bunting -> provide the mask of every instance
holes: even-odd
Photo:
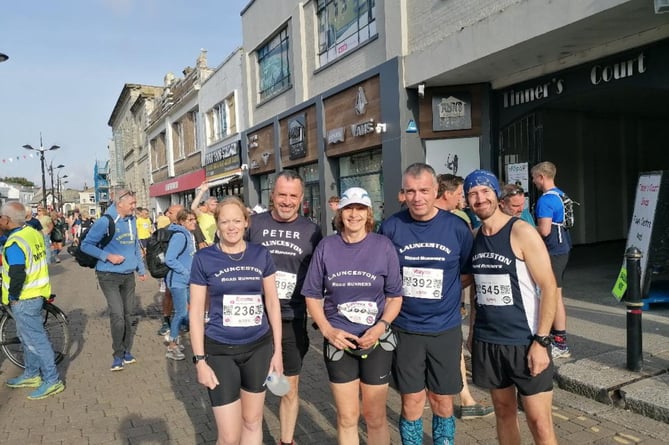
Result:
[[[22,161],[27,159],[34,158],[39,158],[38,156],[32,153],[24,155],[18,155],[14,157],[4,158],[2,159],[2,163],[5,164]]]

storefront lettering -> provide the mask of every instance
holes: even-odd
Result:
[[[227,158],[230,158],[238,155],[238,142],[235,142],[216,149],[206,154],[205,159],[205,165],[213,164]]]
[[[165,186],[165,191],[177,190],[179,187],[179,182],[177,181],[172,181],[174,182],[167,183]]]
[[[334,144],[345,141],[345,131],[344,127],[341,127],[330,130],[327,134],[327,138],[328,144]]]
[[[354,137],[364,136],[371,133],[374,133],[375,129],[373,119],[368,121],[351,125],[351,132]]]
[[[590,80],[593,85],[598,85],[602,83],[607,83],[613,80],[618,80],[638,74],[641,74],[645,72],[647,68],[645,64],[645,57],[644,53],[640,53],[637,57],[624,61],[618,62],[608,65],[594,65],[590,72]]]
[[[533,87],[529,87],[518,91],[512,89],[503,93],[503,104],[504,108],[508,108],[533,102],[539,100],[548,98],[551,94],[556,95],[560,95],[564,90],[564,83],[563,79],[558,79],[554,78],[549,81],[537,85]]]

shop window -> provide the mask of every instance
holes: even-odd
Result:
[[[277,34],[265,45],[260,48],[257,52],[259,84],[259,100],[263,101],[281,93],[291,85],[289,58],[289,41],[287,28],[285,28]]]
[[[320,66],[325,65],[352,50],[377,35],[376,22],[376,13],[375,0],[318,0],[317,7],[317,12],[319,36],[319,42],[318,53]]]
[[[275,172],[270,174],[260,176],[260,204],[264,207],[269,210],[270,208],[270,199],[271,193],[276,177]]]
[[[320,225],[321,212],[322,208],[320,198],[320,191],[318,169],[318,163],[298,167],[297,171],[304,181],[304,196],[301,208],[301,214],[316,223]]]
[[[382,152],[378,149],[339,158],[340,180],[340,189],[342,192],[351,187],[362,187],[367,191],[372,201],[374,216],[377,225],[382,221],[384,204],[383,197]]]

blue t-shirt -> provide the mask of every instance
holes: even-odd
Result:
[[[362,335],[382,317],[385,306],[386,297],[401,297],[402,287],[398,257],[392,244],[387,238],[375,233],[369,233],[362,241],[355,243],[346,243],[339,234],[328,236],[319,243],[312,258],[302,290],[303,295],[308,298],[324,299],[324,314],[332,326],[358,336]]]
[[[403,302],[401,310],[393,325],[408,332],[427,334],[437,334],[461,325],[460,301],[461,297],[461,285],[460,274],[471,274],[471,253],[473,242],[473,236],[467,224],[459,217],[449,212],[439,210],[436,216],[428,221],[415,221],[407,209],[397,213],[383,222],[379,232],[391,239],[398,253],[403,279]]]
[[[561,225],[564,221],[564,207],[560,197],[552,192],[557,192],[559,195],[565,193],[558,188],[554,187],[544,193],[537,201],[535,211],[537,222],[542,218],[551,218],[551,230],[548,236],[544,237],[544,241],[550,255],[559,255],[568,254],[571,248],[571,239],[569,231]]]
[[[205,327],[205,335],[219,343],[240,345],[251,343],[259,339],[270,330],[264,306],[263,279],[275,273],[275,267],[268,250],[262,246],[247,242],[247,247],[241,258],[237,259],[240,254],[229,255],[221,251],[218,244],[197,251],[193,259],[190,280],[191,284],[207,286],[209,294],[209,320]]]

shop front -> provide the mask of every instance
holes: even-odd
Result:
[[[243,187],[241,162],[240,143],[239,139],[234,141],[222,144],[207,151],[205,155],[205,178],[208,183],[210,195],[219,199],[229,196],[243,197]]]
[[[270,194],[273,187],[276,168],[275,142],[275,131],[274,124],[271,124],[252,132],[248,132],[247,137],[248,169],[251,180],[257,182],[259,193],[259,204],[264,208],[268,209],[270,205]]]
[[[188,173],[151,185],[149,189],[149,195],[155,202],[155,210],[156,214],[164,212],[171,204],[181,204],[188,208],[194,199],[195,190],[205,179],[205,169],[201,169]]]
[[[535,203],[538,193],[531,183],[530,168],[540,161],[552,161],[557,167],[556,184],[582,205],[576,208],[576,222],[571,234],[575,244],[583,244],[624,239],[632,216],[635,189],[640,172],[669,169],[669,153],[666,149],[666,129],[669,122],[669,38],[656,43],[609,56],[565,70],[552,73],[495,91],[500,173],[505,178],[519,181],[531,191],[531,202]]]
[[[375,220],[378,222],[382,220],[384,207],[384,196],[382,166],[382,134],[387,130],[381,120],[380,77],[374,76],[323,100],[325,119],[326,142],[325,155],[334,162],[338,173],[337,184],[338,194],[353,186],[362,187],[368,192],[372,201]]]

